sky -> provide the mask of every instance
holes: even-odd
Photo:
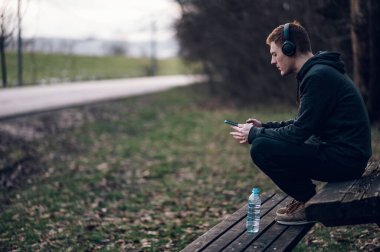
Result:
[[[151,40],[152,23],[155,23],[156,28],[155,39],[158,41],[173,39],[175,33],[171,27],[173,23],[180,15],[180,9],[174,0],[21,0],[21,5],[23,36],[28,38],[43,37],[65,38],[76,39],[86,39],[90,38],[112,40],[124,40],[130,42],[140,42]],[[0,8],[5,8],[7,14],[11,13],[16,14],[18,0],[0,0]]]

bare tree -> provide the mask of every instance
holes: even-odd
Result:
[[[17,52],[18,58],[17,56],[18,66],[17,76],[18,81],[18,85],[20,85],[21,86],[23,82],[22,77],[22,70],[23,72],[22,65],[22,45],[21,26],[21,19],[22,19],[20,10],[21,8],[21,0],[18,0],[17,14],[18,24],[18,31],[17,48]]]
[[[380,58],[380,51],[379,47],[380,41],[380,2],[372,0],[371,3],[370,24],[370,28],[372,37],[370,43],[370,62],[371,68],[370,75],[371,77],[369,85],[370,94],[368,102],[369,106],[369,111],[372,121],[380,122],[380,74],[378,70],[379,68],[378,66]]]
[[[12,37],[12,31],[10,28],[10,24],[13,16],[9,15],[9,12],[6,12],[6,7],[5,5],[1,7],[0,12],[0,50],[2,81],[3,86],[6,87],[8,83],[7,76],[7,71],[6,60],[5,49],[9,43]]]
[[[378,97],[380,97],[380,76],[377,65],[380,59],[378,46],[380,41],[380,28],[379,30],[380,22],[380,5],[378,1],[374,0],[365,1],[357,0],[351,0],[351,30],[352,46],[354,69],[354,80],[357,84],[363,96],[372,122],[380,120],[380,101]]]
[[[127,47],[125,44],[117,43],[113,43],[108,47],[107,52],[108,54],[116,56],[125,56],[127,53],[128,52]]]
[[[351,36],[352,40],[353,62],[354,66],[353,77],[355,82],[358,86],[365,100],[368,100],[368,91],[369,75],[370,71],[369,66],[369,43],[364,41],[369,41],[369,31],[368,27],[369,21],[368,17],[369,11],[369,1],[351,0]]]
[[[0,21],[0,28],[1,32],[0,37],[0,50],[1,64],[2,82],[4,87],[8,86],[7,85],[7,72],[6,65],[5,50],[5,46],[6,34],[4,22],[5,16],[4,18],[4,13],[1,13],[0,15],[1,20]]]

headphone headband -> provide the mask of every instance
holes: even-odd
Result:
[[[284,41],[290,41],[290,24],[288,23],[287,22],[284,26]]]

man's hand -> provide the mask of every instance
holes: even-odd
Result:
[[[248,137],[250,130],[254,125],[249,123],[246,124],[238,124],[238,126],[232,126],[230,127],[234,130],[233,131],[229,133],[233,136],[233,138],[239,141],[239,143],[243,144],[248,142]]]
[[[261,121],[258,120],[253,118],[250,118],[246,120],[246,123],[249,123],[256,127],[262,127],[262,125]]]

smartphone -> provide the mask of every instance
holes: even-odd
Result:
[[[224,123],[234,126],[238,126],[238,123],[228,120],[224,120]]]

